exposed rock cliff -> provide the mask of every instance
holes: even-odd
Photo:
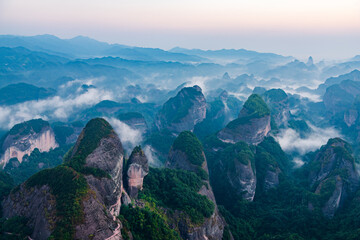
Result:
[[[215,135],[206,139],[204,144],[209,165],[210,177],[216,198],[219,204],[230,207],[239,199],[243,199],[252,202],[256,195],[262,195],[270,189],[278,186],[282,178],[280,176],[287,173],[291,166],[291,163],[274,138],[270,137],[266,137],[261,143],[256,146],[248,144],[242,141],[235,144],[225,143],[219,140]]]
[[[252,201],[254,198],[257,184],[254,153],[253,153],[245,142],[239,142],[234,145],[232,145],[224,149],[220,154],[218,161],[220,161],[216,165],[219,174],[221,173],[223,179],[222,180],[225,187],[228,183],[230,188],[245,200]],[[218,174],[215,171],[214,174]]]
[[[276,188],[280,182],[280,174],[286,174],[291,166],[290,162],[288,158],[279,145],[273,137],[267,137],[256,147],[256,151],[255,158],[256,163],[257,183],[256,194],[261,194],[267,191],[272,188]]]
[[[122,182],[123,149],[120,140],[110,125],[103,119],[98,118],[90,121],[82,131],[74,147],[66,156],[64,165],[51,169],[44,170],[34,175],[22,185],[18,191],[11,194],[2,204],[6,208],[5,217],[20,215],[28,217],[30,225],[34,230],[31,238],[40,239],[46,239],[51,236],[57,239],[103,239],[121,239],[121,224],[116,218],[119,213],[121,204]],[[56,211],[50,212],[56,205]]]
[[[318,202],[325,216],[332,217],[340,206],[341,207],[351,194],[352,194],[359,188],[359,175],[355,168],[355,163],[350,145],[341,139],[336,138],[334,139],[330,139],[326,145],[322,146],[320,150],[312,161],[309,166],[309,175],[308,180],[311,188],[315,189],[315,193],[320,196]]]
[[[195,125],[205,119],[206,115],[206,101],[204,96],[200,87],[195,85],[196,86],[183,88],[175,97],[169,99],[163,106],[163,107],[156,117],[155,124],[159,130],[167,129],[176,134],[186,130],[193,130]]]
[[[56,201],[55,196],[51,194],[50,187],[46,185],[41,186],[30,189],[27,188],[23,185],[21,185],[19,190],[13,193],[9,197],[4,200],[2,204],[3,208],[3,216],[9,218],[17,216],[23,216],[29,219],[28,225],[33,229],[32,239],[46,239],[50,236],[51,232],[55,227],[55,223],[57,219],[56,214]]]
[[[147,158],[144,153],[140,146],[136,146],[138,147],[135,147],[131,154],[127,164],[126,178],[127,184],[127,192],[131,198],[136,198],[138,194],[139,190],[142,190],[144,177],[148,174],[149,170],[149,166]]]
[[[80,135],[77,142],[74,147],[69,162],[70,166],[81,172],[88,173],[94,173],[86,176],[87,182],[91,190],[95,192],[88,200],[84,201],[84,209],[85,221],[83,224],[76,227],[76,237],[83,238],[86,236],[93,235],[95,239],[104,239],[110,237],[107,231],[100,232],[99,229],[108,228],[106,224],[97,220],[100,218],[106,219],[111,215],[113,219],[113,225],[115,225],[116,219],[120,211],[121,203],[123,156],[124,158],[123,148],[119,138],[108,122],[103,119],[99,118],[90,121],[86,126]],[[119,222],[116,227],[112,229],[112,239],[120,239]],[[101,206],[106,206],[107,212],[102,211]],[[79,158],[83,158],[86,155],[85,162],[79,160]],[[98,168],[101,174],[96,173]],[[103,175],[102,171],[110,176]],[[83,162],[83,166],[78,167]],[[93,214],[95,210],[98,214]]]
[[[290,117],[290,113],[289,100],[287,94],[281,89],[273,89],[266,91],[263,95],[263,97],[265,101],[269,107],[271,111],[271,115],[275,122],[277,126],[287,126]]]
[[[201,239],[220,239],[222,238],[225,225],[225,221],[220,215],[218,210],[213,192],[208,179],[208,175],[209,173],[205,156],[201,144],[194,134],[188,131],[180,133],[180,134],[175,141],[168,157],[168,160],[165,165],[169,168],[186,170],[194,172],[207,183],[201,187],[199,194],[206,196],[210,200],[214,203],[215,207],[213,215],[209,218],[205,219],[204,223],[199,226],[192,226],[183,222],[179,222],[179,228],[181,236],[185,239],[190,239],[194,240]]]
[[[261,142],[271,129],[270,124],[270,111],[266,104],[258,94],[252,94],[245,103],[243,108],[240,113],[238,118],[232,121],[222,130],[218,132],[217,136],[221,141],[231,143],[235,143],[240,141],[244,141],[250,144],[257,144]]]
[[[0,165],[4,168],[11,158],[17,158],[20,163],[21,163],[25,155],[30,155],[32,151],[36,148],[41,152],[45,151],[46,152],[59,146],[58,145],[55,139],[54,133],[48,122],[44,121],[41,119],[35,119],[15,125],[0,141],[1,147],[0,153],[1,155],[0,161]]]

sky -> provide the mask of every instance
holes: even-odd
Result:
[[[0,0],[0,34],[30,35],[51,34],[64,38],[70,38],[81,35],[112,43],[168,49],[178,46],[188,48],[214,49],[231,48],[237,49],[242,48],[266,52],[271,52],[303,58],[311,55],[318,59],[339,59],[348,58],[360,54],[360,0],[215,0],[38,0]]]

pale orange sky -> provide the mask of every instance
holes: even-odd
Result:
[[[177,46],[192,48],[214,49],[225,48],[244,48],[261,51],[274,52],[302,57],[313,55],[320,58],[342,58],[360,54],[360,0],[250,0],[224,0],[218,1],[210,0],[73,0],[0,0],[0,34],[34,35],[46,33],[68,38],[78,35],[84,35],[105,41],[140,46],[159,47],[167,49]]]

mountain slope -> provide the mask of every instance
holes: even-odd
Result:
[[[235,143],[240,141],[244,141],[250,144],[256,144],[260,143],[269,132],[271,127],[270,126],[270,110],[266,104],[258,94],[252,94],[245,103],[240,113],[238,118],[232,121],[223,129],[217,133],[217,137],[224,142]]]
[[[16,84],[11,84],[4,87],[0,89],[0,105],[11,105],[20,103],[28,101],[44,99],[51,96],[55,95],[55,91],[54,89],[50,89],[40,88],[30,84],[24,83],[18,83]]]
[[[54,133],[48,122],[41,119],[35,119],[15,125],[8,133],[4,135],[0,141],[0,157],[0,164],[4,168],[8,164],[9,160],[15,158],[20,163],[22,162],[25,155],[30,155],[36,147],[40,152],[47,152],[58,147],[58,143],[56,142]]]
[[[86,125],[73,149],[65,156],[65,164],[52,169],[46,169],[34,175],[9,196],[3,203],[5,217],[24,216],[29,219],[28,226],[33,228],[32,238],[39,239],[46,239],[50,237],[57,239],[84,239],[90,236],[94,239],[104,239],[110,237],[114,239],[121,239],[120,224],[116,219],[120,211],[122,186],[123,149],[119,139],[110,125],[103,119],[93,119]]]
[[[195,125],[203,120],[206,116],[206,101],[204,96],[200,87],[195,85],[196,86],[183,88],[175,97],[171,98],[164,104],[162,108],[157,115],[155,121],[156,127],[160,130],[166,129],[176,134],[186,130],[193,130]]]

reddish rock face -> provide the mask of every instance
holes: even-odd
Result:
[[[21,163],[25,155],[30,155],[35,148],[38,148],[40,152],[46,152],[50,150],[58,147],[58,144],[55,139],[55,134],[51,128],[48,124],[43,126],[39,132],[36,132],[31,129],[25,134],[21,134],[21,133],[13,135],[12,134],[8,134],[5,139],[2,146],[3,153],[0,159],[0,167],[2,164],[3,168],[4,168],[11,158],[17,158],[20,163]]]
[[[94,239],[104,239],[111,238],[112,240],[121,239],[121,234],[119,230],[120,222],[115,218],[119,215],[120,211],[123,188],[122,176],[124,152],[121,141],[115,132],[111,129],[111,133],[100,140],[96,149],[86,157],[86,161],[85,166],[99,169],[104,171],[109,174],[110,178],[97,178],[92,175],[86,176],[87,183],[94,194],[84,201],[84,214],[85,216],[84,223],[76,227],[76,238],[80,239],[84,239],[88,236],[92,235]],[[81,143],[85,130],[80,135],[74,149],[76,152],[76,147]],[[106,210],[104,212],[104,206]]]
[[[117,217],[120,211],[123,188],[122,176],[123,168],[123,161],[124,151],[120,139],[108,123],[102,119],[95,119],[95,121],[101,121],[110,129],[108,134],[99,138],[95,148],[91,153],[86,156],[84,167],[89,167],[101,170],[108,174],[108,177],[96,177],[90,174],[85,174],[85,178],[89,189],[88,193],[82,202],[84,217],[83,221],[79,225],[75,226],[75,239],[88,239],[90,235],[92,239],[101,240],[108,239],[115,240],[122,239],[120,230],[121,224]],[[51,196],[51,190],[47,185],[41,186],[28,190],[25,182],[16,193],[10,195],[3,201],[4,210],[4,216],[9,217],[19,215],[29,218],[29,223],[34,230],[32,234],[32,238],[42,240],[48,239],[54,229],[57,221],[55,212],[56,200],[56,196]],[[80,135],[72,151],[69,156],[75,156],[83,139],[85,138],[85,128]],[[98,132],[96,128],[92,132]],[[70,157],[69,161],[74,160]]]
[[[127,173],[127,191],[131,199],[132,198],[136,198],[138,194],[139,190],[142,190],[144,177],[148,174],[149,170],[148,160],[147,159],[144,153],[140,147],[136,147],[132,153],[129,159]]]
[[[234,144],[240,141],[243,141],[247,143],[256,145],[263,141],[264,139],[271,130],[270,121],[271,120],[269,108],[259,95],[255,94],[252,94],[245,103],[243,108],[240,112],[238,118],[232,121],[223,129],[217,133],[217,136],[221,141]]]
[[[243,141],[249,144],[258,144],[263,141],[263,140],[271,130],[270,123],[270,114],[261,118],[255,118],[251,119],[246,123],[240,124],[234,128],[230,128],[226,127],[217,134],[217,136],[221,141],[233,144],[240,141]]]

